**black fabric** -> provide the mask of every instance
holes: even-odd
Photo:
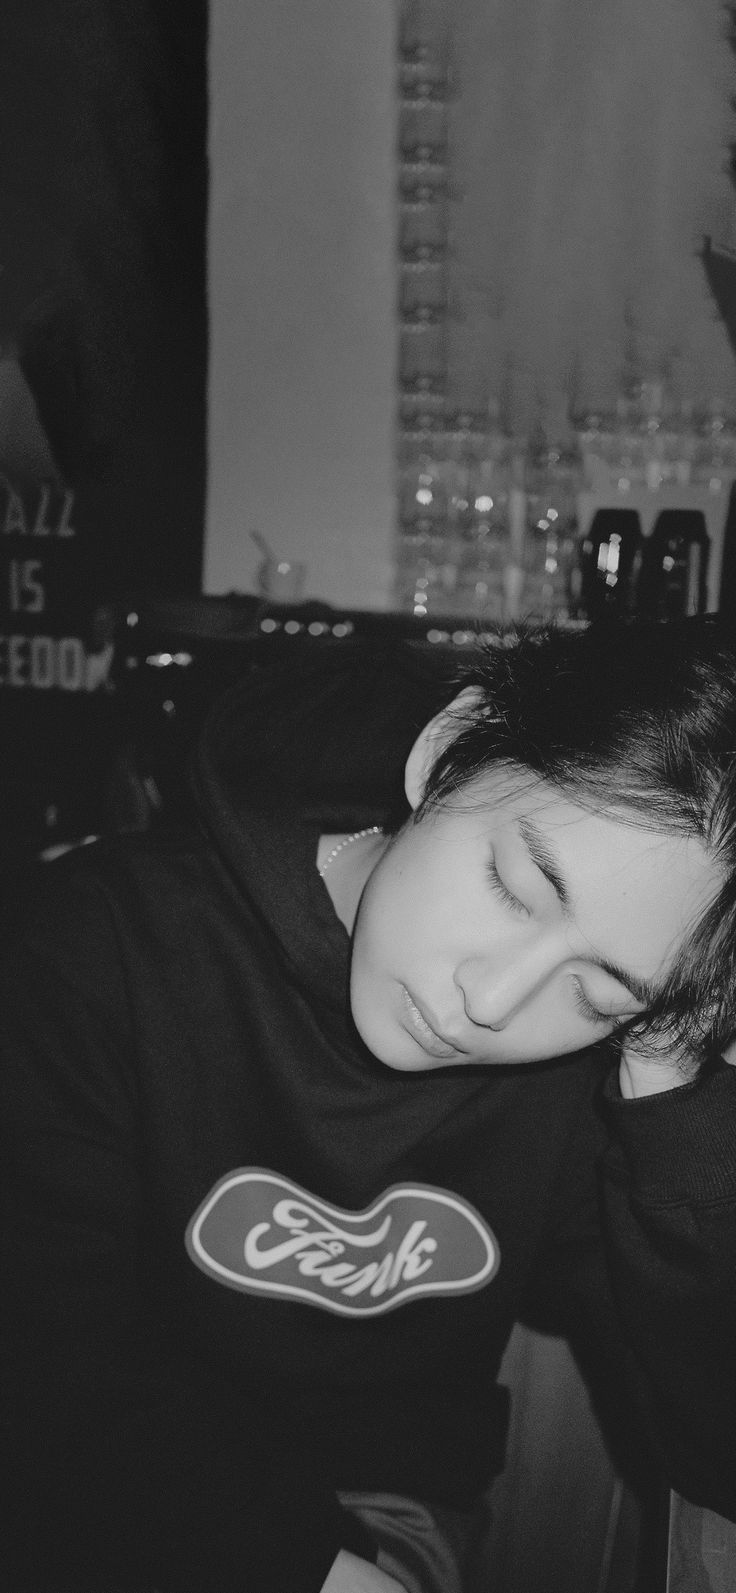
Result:
[[[494,1382],[511,1323],[537,1299],[600,1337],[612,1378],[628,1354],[655,1434],[669,1454],[668,1416],[688,1387],[673,1469],[722,1502],[733,1485],[721,1432],[706,1447],[687,1414],[716,1375],[696,1334],[694,1357],[671,1315],[669,1352],[662,1357],[651,1331],[683,1286],[673,1258],[684,1243],[700,1261],[690,1219],[641,1217],[618,1147],[611,1151],[612,1269],[632,1344],[624,1349],[602,1260],[597,1167],[605,1136],[595,1101],[612,1061],[607,1049],[532,1068],[458,1068],[408,1075],[384,1067],[366,1052],[352,1028],[346,995],[349,943],[315,867],[319,831],[379,820],[394,801],[402,760],[418,725],[453,687],[412,655],[387,663],[350,650],[304,677],[252,682],[217,708],[192,773],[197,829],[89,847],[41,873],[0,973],[6,1186],[4,1264],[10,1308],[6,1403],[21,1544],[42,1531],[47,1562],[65,1572],[147,1576],[164,1593],[317,1593],[347,1530],[335,1490],[385,1489],[464,1507],[502,1464],[507,1407]],[[217,1181],[241,1169],[266,1169],[347,1214],[364,1212],[396,1185],[436,1189],[468,1202],[492,1229],[501,1259],[493,1278],[472,1292],[413,1299],[383,1314],[354,1319],[297,1299],[231,1287],[189,1259],[184,1230]],[[732,1321],[733,1283],[711,1278],[701,1311]],[[654,1141],[668,1103],[650,1108]],[[629,1118],[614,1108],[616,1134],[625,1140]]]
[[[5,350],[17,353],[37,405],[59,472],[76,493],[76,524],[86,548],[88,589],[100,601],[127,589],[196,591],[199,585],[204,521],[206,351],[205,242],[206,238],[207,0],[180,0],[174,8],[145,0],[4,0],[0,22],[0,196],[3,219],[3,286],[0,332]]]

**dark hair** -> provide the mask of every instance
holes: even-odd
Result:
[[[722,1046],[736,1025],[736,650],[722,622],[710,616],[671,623],[602,621],[580,630],[547,629],[498,638],[500,643],[484,648],[462,673],[461,685],[477,687],[478,700],[459,716],[459,732],[440,753],[430,773],[418,819],[430,808],[447,802],[495,763],[503,762],[527,771],[561,789],[576,802],[658,832],[699,837],[716,858],[723,873],[723,884],[714,903],[695,921],[656,1005],[631,1027],[634,1035],[660,1034],[696,1053]]]

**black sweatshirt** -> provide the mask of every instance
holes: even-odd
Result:
[[[397,657],[347,650],[306,672],[256,674],[214,712],[196,759],[191,829],[94,845],[42,871],[2,964],[5,1200],[3,1248],[7,1325],[7,1432],[15,1477],[16,1549],[34,1593],[45,1568],[76,1591],[108,1574],[147,1579],[164,1593],[317,1593],[340,1546],[372,1555],[337,1503],[337,1489],[390,1490],[460,1506],[471,1502],[502,1464],[506,1406],[494,1380],[513,1319],[541,1299],[600,1337],[606,1360],[621,1359],[675,1487],[699,1501],[736,1516],[735,1374],[736,1258],[736,1070],[717,1065],[694,1086],[634,1103],[619,1100],[608,1047],[534,1068],[458,1068],[408,1075],[380,1065],[355,1036],[347,1005],[349,942],[315,866],[318,835],[383,821],[395,807],[403,761],[416,731],[454,688],[409,651]]]

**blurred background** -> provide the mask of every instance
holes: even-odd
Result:
[[[662,618],[717,610],[736,622],[736,24],[734,7],[715,0],[177,0],[4,0],[0,20],[0,867],[7,889],[22,866],[95,836],[177,821],[188,751],[213,695],[244,671],[361,636],[380,648],[399,637],[420,648],[468,649],[516,624],[588,625],[606,612]],[[562,1344],[513,1342],[507,1374],[518,1390],[497,1549],[503,1593],[651,1593],[665,1585],[662,1554],[642,1565],[642,1511],[617,1474]],[[731,1586],[721,1539],[697,1519],[669,1591]]]
[[[734,191],[734,16],[719,0],[493,0],[178,0],[5,0],[0,27],[0,528],[0,736],[0,830],[9,859],[101,830],[151,823],[177,784],[180,757],[212,692],[248,663],[253,648],[335,644],[353,634],[407,635],[424,645],[464,647],[510,623],[586,624],[606,610],[662,616],[736,607],[736,195]]]
[[[462,648],[510,623],[587,623],[606,609],[662,615],[736,606],[736,516],[729,510],[736,465],[736,197],[733,180],[734,19],[719,0],[618,0],[605,6],[574,0],[179,0],[6,0],[0,24],[0,528],[0,734],[0,831],[8,860],[109,828],[148,825],[176,787],[181,756],[213,691],[248,663],[252,645],[333,644],[358,631]]]

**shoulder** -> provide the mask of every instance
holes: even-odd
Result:
[[[3,915],[0,958],[5,965],[21,947],[70,954],[75,947],[113,941],[121,924],[153,910],[159,916],[189,899],[207,871],[207,848],[196,832],[183,832],[113,837],[80,846],[49,863],[40,862],[31,866],[14,884]]]

